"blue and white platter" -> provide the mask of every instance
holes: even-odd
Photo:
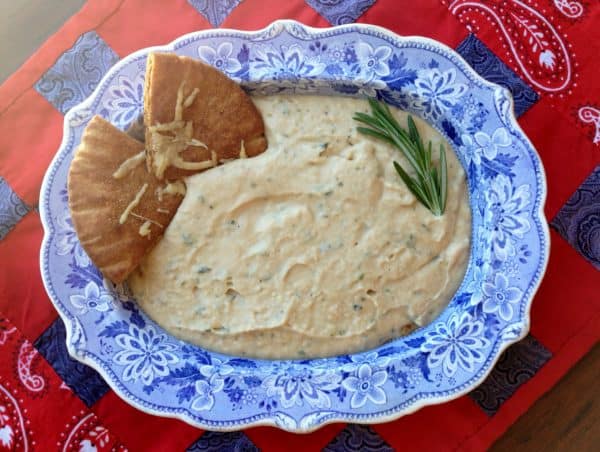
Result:
[[[546,192],[545,176],[537,153],[517,123],[513,111],[513,102],[508,90],[482,79],[455,51],[435,41],[419,37],[401,37],[382,28],[366,25],[349,25],[317,30],[292,21],[279,21],[256,33],[221,29],[188,34],[165,46],[143,49],[123,59],[109,70],[90,97],[65,115],[63,141],[46,174],[41,191],[40,211],[45,233],[41,251],[41,270],[45,286],[66,327],[68,352],[76,359],[96,369],[118,395],[144,412],[180,419],[209,430],[231,430],[270,424],[292,432],[307,432],[332,422],[377,423],[391,420],[428,405],[445,402],[467,393],[483,381],[505,348],[525,336],[529,328],[529,308],[548,261],[549,235],[543,209]],[[146,55],[151,51],[167,51],[198,58],[225,72],[252,94],[309,93],[365,97],[375,96],[425,119],[446,137],[466,169],[472,213],[471,251],[466,275],[449,305],[435,321],[409,335],[366,352],[323,359],[276,361],[253,360],[210,352],[171,336],[139,310],[125,286],[114,286],[102,277],[80,246],[70,218],[66,188],[69,165],[87,122],[97,113],[123,129],[141,115]]]

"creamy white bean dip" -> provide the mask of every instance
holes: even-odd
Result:
[[[422,121],[415,119],[424,141],[432,140],[436,156],[440,141],[446,146],[448,163],[448,194],[445,214],[438,218],[414,199],[391,165],[394,159],[409,168],[399,151],[383,143],[358,134],[352,116],[355,111],[369,112],[367,101],[349,98],[289,95],[253,98],[264,118],[269,146],[265,153],[254,158],[236,160],[186,179],[187,194],[160,242],[144,260],[128,282],[142,310],[172,334],[212,350],[237,355],[264,358],[294,358],[321,357],[366,350],[431,321],[447,305],[463,277],[469,253],[471,218],[464,172],[454,153],[439,133]],[[406,113],[392,109],[402,125],[406,125]]]

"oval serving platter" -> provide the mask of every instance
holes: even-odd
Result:
[[[307,432],[331,422],[377,423],[392,420],[427,405],[449,401],[473,389],[486,377],[504,349],[528,333],[530,304],[548,262],[549,234],[543,210],[547,187],[539,156],[516,122],[511,95],[506,89],[483,80],[455,51],[433,40],[419,37],[401,37],[383,28],[357,24],[317,30],[293,21],[277,21],[261,31],[211,30],[186,35],[165,46],[139,50],[111,68],[89,98],[65,114],[63,141],[45,176],[41,191],[40,212],[45,233],[40,256],[44,284],[67,329],[67,350],[76,359],[96,369],[119,396],[141,410],[156,415],[178,418],[204,429],[231,430],[260,425],[273,425],[292,432]],[[86,123],[97,113],[123,129],[141,115],[146,54],[160,50],[198,58],[221,70],[252,94],[307,93],[364,97],[374,96],[425,119],[445,136],[457,154],[467,173],[472,219],[471,251],[466,275],[449,305],[435,321],[406,337],[399,338],[367,352],[324,359],[275,361],[255,360],[210,352],[169,335],[138,309],[126,286],[115,286],[103,278],[81,248],[69,217],[66,186],[69,165]]]

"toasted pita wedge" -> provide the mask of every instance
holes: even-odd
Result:
[[[151,172],[160,179],[177,179],[211,167],[222,161],[246,156],[251,157],[263,152],[267,145],[262,117],[250,98],[236,83],[214,68],[192,58],[163,53],[152,53],[148,56],[145,82],[144,105],[144,123],[146,127],[146,138],[148,165]]]
[[[69,205],[74,226],[83,248],[105,277],[116,283],[124,281],[146,253],[157,243],[175,213],[185,194],[185,185],[180,181],[170,184],[159,181],[148,172],[145,163],[144,144],[132,138],[100,117],[95,115],[85,129],[81,143],[75,154],[69,170],[68,183]]]

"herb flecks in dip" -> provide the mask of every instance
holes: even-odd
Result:
[[[448,196],[444,216],[433,216],[400,182],[391,161],[403,159],[392,147],[357,133],[352,112],[369,112],[367,101],[347,98],[304,96],[272,96],[253,99],[265,119],[269,149],[255,158],[237,160],[186,179],[187,194],[160,242],[128,281],[141,307],[166,330],[186,340],[220,352],[266,358],[294,358],[321,357],[369,349],[429,321],[445,307],[463,278],[469,252],[470,214],[464,172],[453,152],[448,152]],[[422,137],[437,149],[444,138],[424,122],[416,121]],[[406,123],[406,113],[393,109],[400,123]]]

